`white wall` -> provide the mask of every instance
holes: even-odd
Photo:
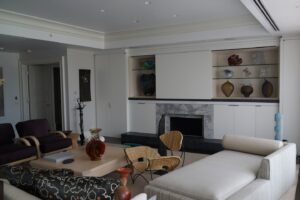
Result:
[[[94,67],[94,54],[92,51],[73,49],[69,48],[71,49],[67,49],[67,92],[67,111],[69,114],[69,119],[68,128],[75,132],[80,133],[79,122],[79,112],[80,111],[76,110],[77,104],[77,100],[79,97],[79,69],[91,69],[91,97],[92,101],[88,102],[84,102],[86,106],[83,111],[84,123],[84,130],[86,138],[90,136],[89,129],[96,127],[96,109],[95,90]]]
[[[283,138],[289,141],[297,144],[297,154],[300,155],[300,125],[299,121],[300,117],[300,91],[299,93],[300,79],[300,37],[292,38],[282,39],[281,43],[280,72],[280,110],[283,115]]]
[[[19,59],[19,54],[15,53],[12,53],[0,52],[0,65],[3,69],[3,78],[5,79],[4,90],[4,106],[5,108],[4,112],[5,112],[3,117],[0,117],[0,123],[13,123],[13,127],[18,121],[20,121],[21,114],[20,103],[20,95],[19,97],[20,92],[18,63]]]

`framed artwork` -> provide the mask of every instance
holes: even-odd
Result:
[[[4,87],[3,89],[4,85],[3,73],[3,69],[1,66],[0,69],[0,116],[4,116]]]
[[[90,84],[91,70],[81,69],[79,71],[79,85],[80,97],[79,97],[81,102],[84,102],[91,101],[91,93]]]

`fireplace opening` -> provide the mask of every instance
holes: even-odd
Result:
[[[195,136],[203,138],[203,129],[204,131],[203,122],[203,116],[199,116],[191,117],[189,116],[185,117],[181,117],[177,116],[175,117],[170,117],[170,130],[177,130],[181,132],[184,136]]]

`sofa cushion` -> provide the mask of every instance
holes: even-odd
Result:
[[[209,156],[184,167],[176,170],[170,173],[160,177],[150,182],[150,185],[176,193],[194,199],[204,199],[208,200],[225,199],[227,198],[251,182],[256,179],[256,175],[261,163],[263,157],[256,155],[225,150],[210,156]]]
[[[15,135],[14,130],[11,124],[7,123],[3,123],[5,124],[0,124],[0,145],[8,144],[12,144],[14,141]]]
[[[60,149],[66,148],[72,145],[72,140],[69,138],[62,138],[61,136],[53,135],[47,135],[49,136],[39,137],[38,139],[40,143],[40,149],[42,153],[46,153]]]
[[[19,122],[16,124],[16,128],[20,137],[28,136],[32,136],[39,137],[45,136],[49,134],[49,127],[47,119],[36,119],[32,120],[29,120],[21,122]]]
[[[250,137],[233,135],[225,135],[222,142],[224,149],[232,150],[237,151],[254,154],[265,156],[266,156],[274,152],[283,146],[283,142],[274,140],[259,138]]]
[[[37,153],[36,148],[31,146],[27,146],[20,144],[11,144],[9,145],[4,145],[0,147],[0,165],[6,164],[12,162],[28,158],[36,155]]]

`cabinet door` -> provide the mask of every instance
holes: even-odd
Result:
[[[234,106],[234,122],[235,129],[234,131],[236,135],[241,135],[246,136],[255,137],[255,106],[237,105],[239,106]]]
[[[129,130],[133,132],[152,133],[156,133],[156,107],[155,103],[135,102],[130,102],[129,106],[130,112],[129,120],[130,120],[129,126]]]
[[[234,134],[234,107],[226,105],[214,105],[214,138],[217,139],[222,139],[225,134]]]
[[[170,54],[166,54],[156,55],[156,94],[157,98],[164,98],[187,99],[210,99],[212,96],[212,87],[211,52],[207,51],[200,52],[176,53]]]
[[[101,134],[105,136],[116,137],[120,137],[120,134],[127,131],[127,105],[126,82],[126,66],[125,55],[120,53],[121,54],[97,55],[95,56],[96,86],[96,103],[97,123],[97,127],[100,127],[102,130]]]
[[[255,131],[256,137],[264,138],[269,139],[274,139],[275,134],[274,129],[275,124],[274,117],[276,112],[278,112],[278,106],[256,106],[255,109],[255,125],[256,130]]]

